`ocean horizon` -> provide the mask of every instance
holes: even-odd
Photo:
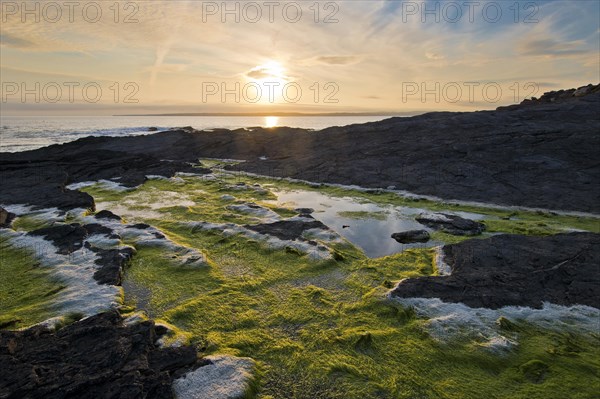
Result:
[[[189,126],[199,130],[222,129],[235,129],[247,127],[268,127],[283,126],[319,130],[333,126],[340,126],[377,121],[392,117],[388,115],[326,116],[175,116],[159,116],[150,115],[146,116],[1,116],[0,121],[0,152],[19,152],[32,150],[55,144],[61,144],[90,136],[112,136],[116,137],[140,135],[153,133],[155,127],[159,131],[178,127]]]

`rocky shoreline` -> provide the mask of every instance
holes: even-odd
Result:
[[[0,331],[0,398],[50,397],[55,398],[106,398],[233,397],[243,396],[254,366],[252,359],[227,356],[200,358],[195,347],[180,344],[169,347],[159,342],[169,329],[150,320],[124,319],[115,303],[125,268],[137,249],[122,243],[125,237],[138,248],[161,248],[172,262],[199,270],[209,265],[202,251],[171,241],[161,230],[146,223],[128,223],[105,209],[91,216],[96,207],[93,196],[77,189],[96,182],[127,191],[152,178],[173,178],[178,173],[207,176],[214,171],[197,161],[202,158],[236,159],[242,162],[224,168],[229,171],[306,180],[311,182],[356,185],[366,188],[386,188],[451,199],[594,213],[600,212],[598,148],[600,144],[599,85],[582,90],[545,94],[541,99],[492,111],[468,113],[432,113],[410,118],[393,118],[378,122],[325,129],[317,132],[292,128],[221,130],[202,132],[187,128],[136,137],[93,137],[22,153],[0,153],[0,205],[0,229],[14,242],[50,244],[53,253],[44,254],[54,265],[68,266],[71,279],[80,280],[79,293],[92,281],[103,303],[87,308],[78,321],[55,330],[48,324],[17,331]],[[574,232],[540,237],[502,234],[443,246],[436,262],[450,272],[445,274],[404,279],[388,293],[391,298],[434,299],[475,308],[498,309],[511,306],[542,308],[547,303],[564,306],[580,305],[600,309],[598,267],[600,263],[600,234]],[[254,202],[225,204],[222,209],[257,219],[255,224],[184,222],[190,232],[217,231],[224,235],[239,235],[314,261],[343,262],[345,257],[323,243],[341,242],[340,237],[312,216],[313,209],[299,208],[296,216],[284,217]],[[482,235],[486,227],[483,223],[448,213],[420,214],[415,220],[434,231],[458,237]],[[10,229],[20,206],[60,215],[61,220],[27,232]],[[430,233],[423,229],[391,235],[399,243],[429,241]],[[80,214],[76,222],[68,219],[68,211]],[[88,258],[78,264],[72,258],[86,254]],[[226,193],[219,198],[228,202],[235,198]],[[217,385],[222,396],[212,396]],[[255,191],[268,194],[259,184]]]
[[[63,398],[173,398],[171,387],[173,380],[180,377],[186,372],[209,363],[198,359],[194,347],[160,348],[156,342],[165,331],[150,320],[129,325],[125,325],[122,318],[115,310],[93,316],[65,327],[54,333],[42,325],[21,331],[0,331],[0,361],[2,365],[0,376],[0,398],[38,398],[42,397]]]
[[[585,305],[600,309],[600,276],[598,272],[600,261],[600,235],[589,233],[570,233],[543,237],[511,235],[499,235],[486,239],[468,240],[457,244],[447,245],[442,248],[443,262],[451,269],[451,274],[447,276],[418,277],[401,281],[391,293],[391,297],[412,298],[416,297],[429,298],[438,298],[445,302],[462,303],[474,308],[485,308],[496,309],[507,306],[527,306],[533,308],[541,308],[544,302],[566,306],[577,305]]]
[[[576,91],[545,94],[540,100],[491,111],[457,113],[439,112],[404,118],[393,118],[371,123],[329,128],[319,131],[283,127],[203,131],[186,128],[135,137],[91,137],[64,144],[21,153],[0,153],[0,171],[5,189],[0,194],[0,203],[27,203],[38,206],[62,208],[93,207],[93,200],[86,194],[64,188],[69,184],[104,179],[129,187],[141,184],[147,175],[173,176],[175,172],[189,172],[199,158],[235,159],[245,161],[228,169],[276,177],[287,177],[315,182],[354,185],[370,188],[392,188],[440,198],[510,205],[596,213],[600,212],[600,190],[595,182],[600,181],[600,167],[597,162],[597,150],[600,146],[600,115],[600,91],[597,84],[576,95]]]

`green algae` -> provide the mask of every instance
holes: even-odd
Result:
[[[56,297],[64,287],[60,282],[50,276],[51,271],[40,266],[33,256],[30,250],[14,247],[5,236],[0,235],[0,272],[2,276],[0,280],[0,328],[15,329],[26,327],[43,321],[55,315],[52,304]]]
[[[342,212],[338,212],[338,215],[341,217],[353,219],[365,219],[386,220],[387,218],[387,212],[378,212],[356,211],[344,211]]]
[[[443,212],[454,212],[458,211],[474,213],[490,216],[503,220],[508,219],[504,227],[511,227],[511,222],[526,221],[538,223],[544,223],[556,229],[575,229],[600,233],[600,218],[596,217],[557,214],[552,212],[520,210],[505,208],[480,206],[440,201],[434,201],[421,197],[404,197],[392,192],[377,190],[359,190],[351,188],[319,184],[312,184],[301,182],[295,182],[284,179],[274,179],[266,177],[248,175],[239,172],[223,178],[227,181],[244,181],[250,184],[256,183],[264,185],[274,185],[279,190],[302,190],[318,192],[336,197],[351,197],[382,205],[403,206]],[[514,231],[507,231],[502,231],[509,233]]]
[[[20,231],[25,231],[27,232],[49,226],[49,222],[35,215],[26,215],[17,217],[12,223],[12,226],[15,230]]]
[[[124,286],[138,287],[137,293],[125,289],[126,301],[143,309],[151,316],[163,320],[184,336],[203,354],[226,354],[251,357],[258,362],[257,378],[249,389],[246,397],[271,398],[541,398],[589,398],[597,392],[600,351],[600,337],[552,332],[508,319],[498,321],[500,330],[518,337],[518,348],[500,355],[475,345],[471,339],[459,337],[443,344],[429,336],[425,320],[418,317],[414,309],[385,299],[386,292],[403,278],[436,275],[433,249],[411,249],[384,258],[368,259],[359,249],[347,244],[332,245],[338,256],[330,260],[314,262],[299,253],[269,249],[259,242],[239,236],[224,236],[218,232],[193,229],[185,222],[194,221],[248,223],[252,218],[227,211],[226,206],[232,203],[254,202],[270,207],[281,216],[292,216],[294,212],[264,203],[272,194],[234,187],[235,183],[274,185],[278,188],[314,190],[337,196],[355,196],[365,201],[439,211],[469,211],[493,217],[485,220],[487,231],[539,235],[554,234],[572,228],[598,232],[598,219],[542,213],[460,206],[403,198],[391,193],[376,194],[333,187],[315,188],[305,184],[230,175],[221,181],[185,176],[183,185],[166,180],[151,180],[132,192],[110,193],[91,187],[83,189],[101,201],[119,203],[136,194],[150,190],[180,191],[192,196],[193,206],[169,206],[158,209],[162,218],[139,218],[162,230],[174,242],[204,251],[210,264],[202,268],[185,267],[166,260],[157,248],[140,248],[126,273]],[[449,244],[469,239],[434,231],[432,238]],[[235,196],[234,202],[221,198],[224,194]]]

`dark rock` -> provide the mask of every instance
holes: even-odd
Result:
[[[293,240],[301,238],[304,231],[315,228],[325,230],[329,228],[319,221],[313,219],[309,216],[304,218],[310,218],[310,221],[300,220],[284,220],[265,224],[249,225],[243,226],[249,229],[255,231],[261,234],[265,234],[273,236],[283,240]]]
[[[173,371],[187,366],[196,362],[197,358],[196,350],[192,347],[179,347],[175,348],[166,348],[159,351],[151,352],[149,358],[149,366],[153,369],[164,371]]]
[[[199,366],[194,347],[167,348],[163,349],[156,346],[156,338],[153,321],[146,321],[126,327],[116,310],[82,320],[53,333],[40,326],[21,331],[0,331],[0,397],[9,398],[173,398],[171,387],[173,378],[187,369]]]
[[[113,232],[113,230],[107,227],[100,224],[94,223],[90,223],[92,224],[87,224],[82,227],[87,231],[87,235],[103,235],[112,239],[120,239],[119,235]]]
[[[141,223],[136,223],[138,224],[129,225],[125,228],[132,229],[143,229],[141,230],[147,229],[151,227],[149,224]]]
[[[310,208],[297,208],[293,211],[296,212],[302,215],[309,215],[313,213],[314,213],[314,209]]]
[[[170,328],[166,326],[163,324],[158,324],[156,325],[155,326],[155,335],[156,333],[157,337],[160,337],[166,334],[170,331]]]
[[[4,208],[0,207],[0,228],[5,228],[9,227],[16,216],[15,214],[7,211]]]
[[[75,253],[84,247],[96,253],[98,256],[94,263],[101,267],[95,271],[93,277],[100,284],[117,285],[121,284],[123,272],[125,267],[135,252],[133,248],[129,247],[106,249],[96,247],[90,244],[86,240],[89,235],[103,235],[112,239],[120,239],[119,235],[114,233],[110,228],[99,224],[89,224],[82,226],[79,224],[75,223],[73,224],[58,224],[48,227],[32,231],[28,235],[40,236],[49,241],[58,248],[57,253],[63,255]]]
[[[36,236],[40,236],[49,241],[58,248],[57,254],[67,255],[82,248],[84,239],[88,236],[88,232],[84,227],[77,223],[72,224],[59,224],[49,227],[39,229],[29,232],[28,235]]]
[[[600,308],[600,275],[597,268],[600,263],[600,235],[591,233],[572,233],[543,237],[511,235],[499,235],[486,239],[467,240],[458,244],[448,245],[443,248],[446,263],[452,268],[452,274],[448,276],[419,277],[403,280],[392,292],[392,296],[410,297],[439,298],[446,302],[460,302],[472,307],[483,307],[495,309],[506,306],[525,306],[541,308],[544,301],[566,306],[578,304]]]
[[[393,233],[390,237],[394,239],[398,242],[401,243],[428,242],[430,238],[430,234],[425,230],[411,230],[409,231]]]
[[[148,130],[149,131],[153,132],[158,131],[158,128],[156,127],[149,127]]]
[[[76,182],[119,179],[120,184],[127,187],[134,187],[143,183],[146,179],[145,175],[159,175],[171,178],[177,172],[209,173],[209,169],[195,168],[185,161],[170,161],[159,155],[133,154],[125,147],[113,150],[104,150],[98,147],[105,138],[90,137],[83,140],[87,143],[93,143],[90,148],[73,143],[68,147],[55,145],[32,151],[20,153],[0,153],[0,179],[3,183],[3,188],[0,192],[0,203],[13,204],[27,204],[45,208],[56,207],[62,210],[69,210],[75,208],[95,209],[94,199],[87,193],[66,189],[67,185]]]
[[[538,106],[546,104],[555,104],[575,101],[582,97],[583,97],[600,92],[600,84],[598,85],[589,84],[589,85],[580,87],[576,89],[574,88],[566,90],[550,91],[543,94],[539,99],[534,97],[530,99],[526,99],[518,105],[514,105],[497,108],[500,110],[512,110],[521,109],[524,107]]]
[[[99,219],[106,219],[117,220],[121,221],[122,220],[121,217],[107,210],[102,210],[95,214],[95,217]]]
[[[445,232],[446,233],[454,235],[467,235],[469,236],[481,234],[485,229],[485,225],[482,223],[460,217],[460,216],[442,213],[437,213],[433,214],[424,214],[414,219],[420,223],[428,227]]]
[[[135,252],[133,248],[129,247],[114,249],[100,249],[92,246],[90,249],[98,254],[99,258],[94,263],[102,267],[94,273],[93,277],[99,284],[116,285],[121,285],[123,273],[126,265],[131,259]]]
[[[75,207],[93,207],[93,199],[86,194],[63,189],[68,183],[121,177],[120,183],[130,187],[143,183],[146,173],[170,177],[177,171],[203,173],[187,164],[202,158],[225,158],[246,160],[225,169],[324,183],[354,184],[379,192],[378,188],[394,186],[399,190],[451,199],[587,212],[600,212],[600,185],[600,165],[597,161],[597,150],[600,146],[600,112],[600,90],[595,86],[580,97],[566,91],[540,97],[539,101],[491,111],[471,112],[434,112],[412,117],[398,117],[369,123],[327,128],[316,133],[310,130],[285,127],[226,130],[222,129],[204,132],[187,128],[140,136],[118,137],[88,137],[69,143],[26,152],[0,154],[0,179],[3,183],[0,203],[22,203],[71,209]]]

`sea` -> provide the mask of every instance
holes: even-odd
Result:
[[[17,152],[35,149],[54,144],[65,143],[89,136],[126,136],[150,134],[149,128],[154,127],[160,130],[166,130],[178,127],[191,126],[199,130],[207,130],[219,128],[233,129],[247,127],[267,127],[284,126],[318,130],[333,126],[341,126],[358,123],[363,123],[385,119],[390,116],[236,116],[0,116],[0,152]]]

